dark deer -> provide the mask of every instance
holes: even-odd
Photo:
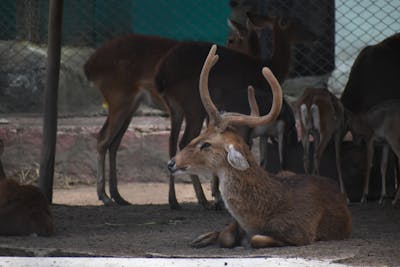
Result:
[[[282,93],[279,83],[268,68],[263,68],[262,73],[269,83],[273,92],[273,101],[269,113],[261,117],[227,113],[221,115],[211,99],[208,87],[208,78],[210,69],[217,63],[216,46],[213,46],[204,63],[199,82],[200,96],[209,117],[209,123],[207,128],[201,135],[194,139],[167,164],[171,174],[191,174],[204,175],[217,174],[220,179],[219,185],[225,206],[236,221],[221,232],[213,232],[200,236],[191,245],[195,247],[201,247],[216,243],[223,247],[234,247],[248,240],[250,245],[255,248],[292,245],[306,245],[319,240],[338,240],[348,238],[351,232],[351,217],[345,199],[334,182],[326,178],[315,176],[297,175],[286,177],[279,177],[271,176],[255,161],[247,144],[232,126],[243,125],[250,127],[269,123],[278,117],[282,104]],[[250,93],[248,98],[254,97]]]
[[[181,149],[200,133],[206,114],[201,102],[197,88],[200,67],[207,54],[211,44],[199,42],[188,42],[175,46],[160,62],[156,77],[156,81],[158,89],[169,109],[171,121],[171,130],[169,142],[170,158],[176,154],[180,129],[184,118],[186,123],[185,129],[179,145]],[[284,38],[276,38],[274,56],[266,64],[259,59],[231,49],[219,47],[222,59],[211,78],[211,94],[214,101],[220,110],[237,112],[249,115],[250,110],[246,98],[246,88],[250,84],[256,88],[255,94],[259,105],[262,109],[260,114],[266,114],[265,104],[271,103],[271,92],[258,90],[269,86],[258,71],[263,65],[268,65],[276,74],[279,81],[283,81],[288,72],[290,57],[290,49],[287,49],[288,44],[279,42],[292,42]],[[283,108],[277,120],[284,123],[284,144],[288,145],[297,141],[294,114],[290,106],[284,101]],[[261,126],[253,130],[243,126],[241,131],[244,138],[250,143],[252,137],[266,135],[267,127]],[[193,182],[198,200],[205,207],[209,206],[202,189],[198,177],[192,175],[191,178]],[[171,174],[170,179],[169,201],[171,208],[179,208],[174,189],[174,178]],[[257,15],[249,15],[260,27],[270,25],[271,18]],[[287,35],[283,30],[279,30],[282,35]]]
[[[17,182],[11,179],[7,179],[4,173],[1,161],[0,162],[1,169],[0,174],[0,235],[8,236],[15,235],[25,235],[36,234],[40,236],[49,236],[53,234],[54,228],[52,214],[47,200],[42,192],[37,187],[30,185],[21,185]],[[0,141],[0,151],[3,152],[4,148],[3,141]]]
[[[173,40],[153,36],[149,36],[134,34],[114,39],[106,43],[92,54],[85,64],[84,68],[87,79],[95,84],[100,90],[104,100],[108,107],[108,114],[105,122],[97,137],[98,163],[97,186],[97,193],[99,198],[106,206],[115,203],[122,205],[130,204],[122,198],[118,190],[117,183],[116,161],[117,151],[122,138],[128,127],[133,115],[141,103],[149,99],[151,100],[151,105],[161,109],[166,109],[163,100],[155,89],[154,80],[154,75],[157,63],[161,57],[178,42]],[[105,159],[107,151],[109,152],[109,184],[111,199],[105,192]]]
[[[400,99],[400,36],[400,32],[389,37],[377,44],[363,48],[357,57],[351,69],[348,81],[342,94],[341,101],[345,108],[356,114],[367,112],[374,106],[382,102],[395,99]]]
[[[297,110],[300,119],[301,137],[304,150],[303,161],[306,174],[320,174],[319,168],[322,155],[325,151],[330,141],[333,139],[335,147],[336,165],[341,192],[345,195],[345,189],[342,176],[340,156],[340,150],[342,141],[347,129],[345,121],[345,116],[344,109],[339,99],[325,88],[305,88],[303,95],[297,100]],[[311,168],[310,163],[311,152],[310,149],[310,134],[314,139],[314,144],[313,163]]]
[[[387,101],[400,99],[400,91],[399,87],[400,81],[400,33],[397,33],[374,45],[367,46],[361,50],[352,66],[350,73],[349,78],[341,97],[341,101],[346,109],[354,116],[362,116],[374,107]],[[377,164],[382,161],[379,157],[373,165]]]
[[[366,172],[364,181],[363,194],[360,202],[365,202],[368,196],[369,188],[370,170],[371,170],[374,151],[374,141],[383,144],[383,149],[381,163],[381,177],[382,189],[379,203],[383,203],[384,199],[387,197],[386,192],[386,174],[389,150],[391,148],[397,157],[399,166],[400,166],[400,100],[392,100],[383,102],[375,106],[364,114],[356,114],[350,113],[350,129],[355,139],[361,138],[365,139],[367,149]],[[395,204],[397,200],[397,196],[392,203]]]

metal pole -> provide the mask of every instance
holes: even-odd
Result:
[[[57,111],[58,89],[60,62],[62,27],[63,0],[49,0],[48,42],[48,55],[47,62],[46,85],[44,94],[43,123],[43,137],[41,153],[41,157],[39,175],[39,187],[45,195],[50,203],[52,202],[52,195],[54,172],[55,153],[57,133]]]

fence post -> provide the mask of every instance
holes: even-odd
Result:
[[[46,81],[46,85],[44,93],[43,124],[43,136],[39,176],[39,187],[45,195],[50,203],[52,202],[52,195],[54,172],[55,153],[57,132],[57,111],[58,89],[60,62],[62,26],[63,0],[50,0],[49,10],[48,33],[48,49]]]

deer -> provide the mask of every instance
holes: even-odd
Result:
[[[160,61],[155,78],[158,90],[168,107],[171,121],[171,128],[169,140],[169,154],[172,158],[177,152],[180,129],[184,119],[186,124],[183,134],[179,142],[179,148],[181,149],[200,133],[204,121],[207,115],[202,105],[197,88],[198,79],[200,71],[199,67],[205,58],[211,45],[205,42],[185,42],[174,47]],[[281,55],[281,57],[273,56],[271,60],[266,62],[254,57],[229,48],[219,47],[220,52],[224,55],[211,80],[212,86],[212,96],[219,109],[227,111],[232,111],[249,114],[250,110],[246,99],[246,87],[251,84],[255,87],[255,94],[258,103],[270,103],[271,99],[270,91],[265,92],[258,89],[268,85],[261,75],[254,70],[261,68],[264,63],[271,67],[280,82],[287,76],[287,71],[282,70],[281,65],[290,66],[283,62],[290,61],[290,49],[286,50],[287,44],[277,42],[285,39],[276,37],[276,49],[273,55]],[[284,122],[284,143],[288,145],[297,142],[294,113],[285,99],[281,113],[277,120]],[[209,208],[210,206],[204,195],[199,179],[196,175],[191,175],[192,180],[199,203],[204,207]],[[241,131],[244,137],[250,143],[251,138],[264,135],[268,127],[260,126],[252,130],[245,126]],[[170,174],[169,199],[171,209],[180,209],[176,196],[174,186],[174,177]],[[261,105],[260,113],[265,114],[265,105]],[[261,22],[263,17],[254,15]],[[282,49],[286,51],[284,57]],[[269,21],[269,18],[264,18]]]
[[[400,82],[400,32],[388,37],[376,44],[364,47],[357,56],[353,64],[345,87],[340,99],[344,107],[353,117],[362,116],[368,112],[377,105],[387,101],[400,99],[400,91],[397,86]],[[362,200],[367,199],[364,196]]]
[[[347,131],[344,108],[339,99],[325,88],[306,88],[297,101],[297,112],[300,119],[301,138],[304,151],[303,157],[304,169],[307,174],[320,174],[319,168],[322,155],[325,151],[329,142],[333,139],[335,147],[336,165],[341,193],[346,194],[341,168],[340,151],[342,140]],[[311,155],[310,146],[310,134],[314,139],[314,143],[313,164],[311,168],[310,164],[310,159]]]
[[[398,160],[398,166],[400,166],[400,100],[388,100],[376,105],[365,113],[355,114],[349,111],[349,126],[355,140],[359,140],[360,138],[365,140],[367,150],[366,165],[366,171],[364,179],[363,192],[361,200],[362,203],[366,201],[368,196],[369,188],[370,171],[372,166],[372,162],[375,146],[374,142],[377,142],[383,145],[383,149],[381,163],[381,181],[382,187],[379,202],[381,205],[387,197],[386,190],[386,174],[389,149],[392,149]],[[398,195],[397,193],[392,203],[395,205],[397,201]]]
[[[136,34],[132,34],[110,40],[96,50],[89,58],[84,65],[84,70],[86,78],[100,90],[105,104],[108,108],[107,118],[97,136],[98,161],[97,166],[97,196],[106,205],[129,205],[130,203],[123,198],[118,191],[116,166],[117,152],[123,136],[129,125],[133,115],[141,103],[146,103],[158,109],[167,110],[162,98],[155,89],[154,80],[155,69],[159,59],[178,43],[178,41],[161,37]],[[109,184],[110,198],[105,191],[105,162],[107,151],[109,155]]]
[[[208,86],[210,69],[217,65],[219,57],[216,53],[217,47],[213,44],[201,70],[199,82],[199,88],[201,99],[209,117],[209,124],[203,133],[194,139],[173,158],[168,163],[168,170],[175,175],[189,174],[206,175],[217,173],[220,180],[219,186],[223,200],[234,221],[225,230],[212,232],[199,236],[190,245],[194,247],[202,247],[217,243],[222,247],[231,248],[241,244],[248,245],[255,248],[292,245],[297,246],[306,245],[319,240],[341,240],[349,237],[352,229],[351,216],[345,200],[336,184],[327,178],[307,175],[291,175],[287,177],[278,177],[268,174],[255,160],[246,142],[235,129],[235,125],[245,125],[251,127],[269,123],[278,117],[283,104],[282,92],[278,81],[268,67],[262,67],[262,74],[270,85],[273,96],[273,101],[269,112],[264,117],[227,112],[221,114],[211,98]],[[251,106],[257,103],[250,91],[248,97]]]
[[[400,33],[397,33],[374,45],[367,46],[362,49],[356,58],[353,64],[345,87],[340,99],[344,107],[353,113],[357,114],[366,112],[376,105],[382,102],[395,99],[400,99],[400,90],[398,86],[400,83]]]
[[[0,235],[4,236],[25,235],[51,236],[54,232],[54,227],[52,214],[49,205],[45,196],[36,186],[30,185],[20,185],[17,181],[7,178],[4,172],[2,162],[0,161]],[[4,150],[4,144],[2,140],[0,142],[0,156]]]

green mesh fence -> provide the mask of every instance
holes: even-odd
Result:
[[[346,84],[349,71],[357,54],[364,46],[374,44],[395,33],[400,31],[400,0],[387,1],[383,0],[367,0],[363,1],[345,0],[186,0],[64,0],[61,96],[68,100],[60,107],[72,110],[84,104],[83,100],[91,97],[84,94],[88,86],[81,67],[94,49],[106,41],[121,35],[134,32],[145,34],[158,35],[179,40],[200,40],[224,44],[229,30],[226,22],[228,17],[232,17],[244,24],[246,10],[266,14],[284,15],[298,18],[318,35],[318,40],[310,44],[296,44],[293,48],[290,78],[296,78],[317,76],[322,78],[306,80],[301,86],[314,86],[319,83],[327,83],[330,89],[339,94]],[[1,0],[0,5],[0,112],[40,112],[46,59],[48,0]],[[271,54],[270,32],[264,32],[261,36],[262,56],[267,59]],[[79,96],[78,100],[68,101],[74,94]],[[236,4],[231,10],[230,2]],[[22,97],[26,100],[21,104]]]

